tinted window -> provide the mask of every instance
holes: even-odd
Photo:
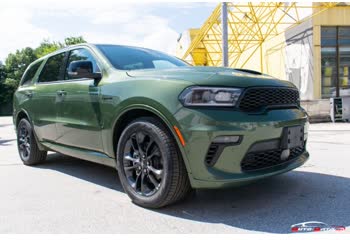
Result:
[[[168,61],[160,60],[154,60],[153,62],[154,68],[158,69],[173,68],[178,66],[173,63]]]
[[[68,75],[68,69],[71,62],[78,61],[88,61],[92,62],[93,70],[93,72],[100,72],[100,70],[93,55],[86,49],[82,48],[83,49],[78,49],[71,51],[68,61],[67,68],[65,74],[65,79],[70,79]]]
[[[40,75],[39,80],[41,82],[49,82],[53,81],[62,80],[61,74],[63,73],[64,67],[64,63],[65,53],[60,53],[49,58],[46,63]]]
[[[31,83],[35,75],[42,63],[42,61],[40,61],[29,67],[27,71],[26,70],[24,77],[23,75],[23,79],[21,85],[27,85]]]
[[[147,69],[151,68],[155,69],[159,69],[176,67],[187,66],[187,64],[181,60],[171,56],[154,50],[132,47],[112,45],[96,45],[103,53],[115,68],[122,70],[128,70]]]
[[[336,44],[336,40],[337,36],[336,31],[336,27],[322,27],[321,30],[321,45],[324,46],[335,46]]]
[[[327,98],[337,96],[350,96],[350,73],[350,27],[343,27],[337,26],[329,27],[325,27],[321,26],[321,68],[322,98]]]

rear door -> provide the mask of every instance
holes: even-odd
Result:
[[[34,89],[32,93],[32,107],[33,119],[35,131],[37,135],[41,141],[55,141],[57,138],[56,121],[57,107],[57,103],[62,102],[62,97],[59,93],[64,76],[65,68],[66,52],[62,52],[48,58],[39,76]]]
[[[57,124],[58,136],[57,142],[65,145],[97,151],[103,151],[103,148],[101,136],[101,114],[99,98],[99,87],[95,83],[94,79],[82,78],[75,78],[68,75],[68,68],[70,63],[74,61],[92,61],[93,72],[100,72],[100,68],[97,59],[91,51],[87,48],[78,48],[70,51],[66,67],[64,85],[61,89],[64,93],[62,100],[58,106]]]
[[[39,70],[43,63],[43,60],[42,60],[35,63],[31,64],[25,72],[23,76],[19,85],[20,85],[15,93],[16,97],[15,96],[14,100],[16,104],[14,105],[19,108],[18,109],[14,109],[14,113],[17,113],[22,110],[26,111],[29,116],[31,121],[33,122],[35,116],[33,110],[34,104],[32,104],[33,98],[35,92],[35,88],[34,83],[37,79],[39,74]]]

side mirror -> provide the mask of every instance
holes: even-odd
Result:
[[[68,69],[68,73],[69,79],[75,79],[86,78],[93,79],[96,81],[97,81],[101,80],[102,76],[103,75],[99,72],[94,73],[93,70],[93,65],[91,61],[87,61],[81,60],[83,61],[72,61],[69,65]]]

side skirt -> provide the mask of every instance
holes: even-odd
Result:
[[[47,148],[53,151],[84,160],[101,164],[107,166],[111,167],[116,168],[115,159],[111,158],[108,156],[102,153],[89,150],[72,147],[55,143],[49,142],[41,142],[41,144],[45,146]]]

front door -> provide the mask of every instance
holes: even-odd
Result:
[[[81,78],[77,79],[68,74],[68,69],[70,64],[75,61],[91,61],[93,67],[92,71],[99,72],[100,70],[96,62],[95,58],[89,50],[85,48],[81,48],[70,51],[65,76],[65,81],[61,88],[62,102],[58,105],[57,120],[56,122],[58,135],[57,142],[65,145],[97,151],[103,151],[103,148],[101,134],[101,127],[102,123],[99,100],[99,87],[95,83],[93,79]]]

